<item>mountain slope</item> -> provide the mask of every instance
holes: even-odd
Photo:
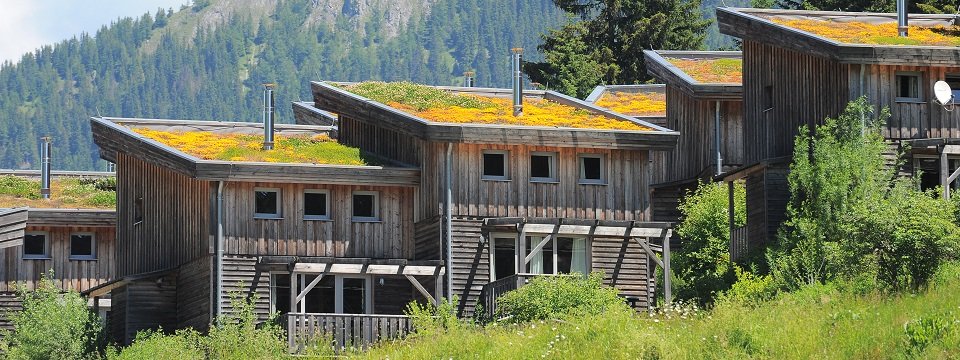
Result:
[[[258,121],[260,108],[259,83],[279,82],[278,99],[281,103],[309,98],[309,80],[409,80],[432,84],[457,84],[463,71],[476,70],[478,86],[505,86],[509,81],[508,49],[517,45],[534,50],[542,33],[566,20],[549,0],[502,1],[498,0],[203,0],[175,11],[160,11],[133,19],[123,19],[101,29],[95,36],[83,35],[26,55],[17,63],[0,65],[0,155],[0,168],[37,168],[39,136],[54,136],[54,168],[77,170],[104,169],[90,137],[88,116],[99,114],[106,116]],[[281,106],[277,118],[288,122],[293,119],[289,106]],[[536,51],[527,51],[536,60]]]

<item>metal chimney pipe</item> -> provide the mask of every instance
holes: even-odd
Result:
[[[464,72],[464,87],[474,87],[475,85],[475,72],[471,71],[466,71],[468,72]]]
[[[908,15],[907,0],[897,0],[897,9],[898,29],[898,33],[899,37],[908,37]]]
[[[513,86],[513,116],[521,116],[523,111],[523,88],[522,79],[523,75],[522,70],[522,57],[523,49],[518,47],[511,49],[512,55],[512,69],[513,77],[512,82]]]
[[[271,83],[264,83],[263,100],[263,112],[264,136],[263,150],[272,150],[274,147],[274,134],[275,114],[274,91],[275,84]]]
[[[42,139],[41,150],[41,188],[40,192],[43,199],[49,199],[51,194],[50,187],[51,189],[51,137],[46,136],[41,138]]]

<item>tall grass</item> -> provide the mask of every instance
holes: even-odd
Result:
[[[495,324],[486,326],[468,324],[425,336],[418,336],[378,346],[365,353],[353,354],[358,358],[383,359],[419,358],[556,359],[723,359],[756,358],[775,359],[924,358],[943,359],[960,357],[960,264],[952,263],[942,269],[929,289],[915,294],[891,294],[876,292],[859,295],[842,285],[824,285],[805,288],[756,305],[730,300],[721,301],[710,311],[701,311],[681,306],[648,314],[629,311],[610,311],[601,316],[584,316],[514,325]]]

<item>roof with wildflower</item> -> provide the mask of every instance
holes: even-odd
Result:
[[[681,51],[645,50],[644,55],[649,73],[659,80],[664,82],[669,86],[675,86],[694,97],[722,100],[738,100],[742,98],[742,53],[733,51]]]
[[[665,84],[646,84],[642,85],[598,85],[594,90],[584,101],[606,109],[645,120],[654,123],[658,123],[660,118],[666,117],[666,103]]]
[[[51,195],[49,199],[43,199],[40,192],[41,186],[39,172],[12,171],[0,173],[0,208],[7,208],[28,207],[32,209],[116,209],[116,181],[113,173],[97,173],[89,172],[75,173],[53,172],[51,182]]]
[[[446,142],[515,144],[574,147],[668,149],[675,145],[677,134],[669,129],[551,91],[524,90],[522,116],[512,115],[511,89],[447,87],[419,85],[407,82],[388,83],[380,82],[348,83],[313,82],[314,101],[317,107],[356,120],[428,140]]]
[[[897,15],[893,13],[863,13],[769,9],[718,8],[717,13],[719,27],[722,33],[748,40],[755,41],[797,51],[835,59],[845,63],[925,65],[957,66],[960,58],[960,26],[955,25],[955,15],[927,14],[908,14],[910,28],[907,37],[898,37]]]
[[[101,150],[101,157],[114,162],[117,153],[126,153],[144,161],[156,164],[198,179],[210,180],[257,181],[268,179],[279,182],[321,181],[329,183],[414,186],[419,180],[419,170],[413,167],[398,165],[363,152],[357,148],[342,145],[330,137],[332,127],[305,125],[275,125],[274,149],[263,150],[263,125],[258,123],[110,118],[91,118],[94,139]]]

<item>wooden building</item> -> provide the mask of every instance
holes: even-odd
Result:
[[[292,346],[308,328],[319,330],[334,322],[349,335],[353,330],[390,329],[410,325],[398,317],[409,301],[435,301],[437,289],[422,284],[440,284],[433,279],[444,274],[440,259],[414,260],[414,203],[421,176],[418,168],[390,161],[377,165],[342,165],[326,163],[321,157],[300,162],[269,162],[271,154],[281,156],[288,144],[279,138],[326,141],[335,133],[331,127],[300,125],[275,125],[277,149],[273,154],[259,150],[264,138],[263,124],[220,122],[93,118],[90,123],[102,157],[117,164],[118,212],[117,280],[89,291],[90,296],[111,293],[115,305],[111,321],[114,338],[128,344],[139,330],[161,327],[171,329],[190,326],[204,331],[218,315],[232,312],[231,294],[256,298],[256,310],[262,321],[275,311],[288,322]],[[221,151],[230,140],[257,137],[254,154],[265,153],[263,160],[242,157],[244,145],[237,146],[238,158],[211,161],[194,152]]]
[[[70,208],[71,204],[64,204],[56,198],[62,194],[54,190],[52,200],[23,200],[31,207],[0,209],[0,256],[4,259],[0,263],[0,328],[11,328],[6,316],[6,311],[20,309],[20,301],[16,295],[17,288],[34,289],[44,274],[52,274],[52,282],[61,289],[82,292],[112,280],[115,276],[114,263],[116,211],[108,208]],[[94,178],[111,177],[113,173],[73,172],[53,172],[54,184],[64,178]],[[92,299],[91,305],[104,315],[110,310],[110,299]],[[16,176],[38,177],[38,172],[14,172]],[[5,195],[0,204],[21,204]]]
[[[801,127],[813,128],[827,117],[834,117],[841,113],[848,102],[862,96],[879,108],[889,108],[892,115],[881,130],[891,144],[891,154],[911,144],[907,172],[923,170],[923,187],[943,185],[946,192],[955,185],[956,172],[960,159],[955,143],[960,136],[960,114],[933,102],[933,84],[942,79],[957,89],[960,84],[960,50],[954,45],[913,38],[897,38],[897,14],[888,14],[718,8],[717,15],[720,31],[743,40],[743,96],[745,121],[743,131],[744,166],[723,176],[724,180],[746,179],[748,209],[747,232],[750,244],[761,244],[772,240],[784,218],[784,212],[789,196],[786,177],[796,135]],[[954,27],[956,17],[952,15],[925,15],[909,14],[911,31],[919,31],[938,26]],[[945,40],[957,39],[946,33]]]
[[[417,259],[442,259],[447,262],[446,297],[459,297],[458,310],[461,316],[475,316],[477,303],[483,301],[488,314],[500,293],[523,284],[528,277],[573,272],[605,271],[607,284],[614,285],[638,307],[651,306],[653,284],[651,263],[664,264],[655,253],[670,234],[669,224],[651,222],[649,187],[652,177],[651,152],[673,149],[679,136],[676,132],[550,91],[522,91],[522,114],[510,117],[510,104],[504,105],[505,118],[492,122],[477,121],[471,114],[449,115],[439,120],[422,117],[414,111],[400,109],[351,93],[350,84],[312,83],[316,107],[339,115],[339,141],[418,168],[420,173],[413,219]],[[538,125],[537,111],[561,106],[589,115],[594,120],[627,125],[635,130],[627,130]],[[513,98],[516,112],[517,93],[509,89],[434,87],[449,95],[469,95],[487,103]],[[554,115],[549,120],[564,121],[563,115]],[[524,123],[523,116],[530,116],[531,122]]]

